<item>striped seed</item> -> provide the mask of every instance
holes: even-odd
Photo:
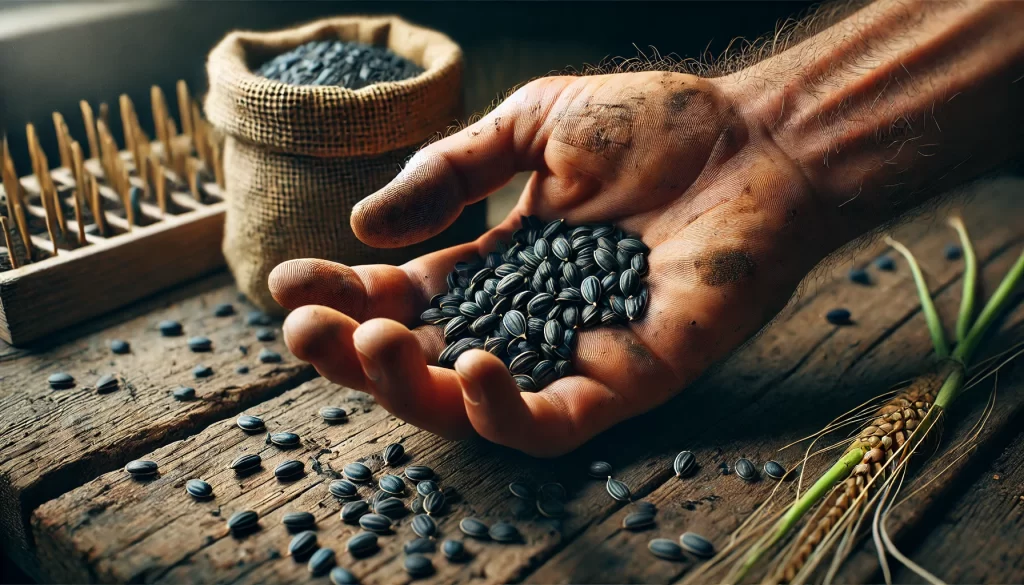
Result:
[[[708,558],[714,556],[715,552],[713,544],[701,535],[691,532],[685,532],[680,537],[680,544],[682,549],[697,556]]]
[[[159,322],[157,326],[162,336],[169,337],[181,335],[182,331],[182,326],[179,322],[171,320],[165,320]]]
[[[397,495],[404,493],[405,489],[405,483],[400,477],[390,474],[386,474],[381,477],[378,483],[380,489],[389,493]]]
[[[227,523],[228,529],[235,535],[240,535],[255,530],[258,526],[259,515],[254,511],[248,510],[237,512],[230,517]]]
[[[329,580],[332,585],[358,585],[359,582],[355,575],[346,569],[339,567],[334,567],[329,574]]]
[[[527,484],[519,482],[511,482],[508,487],[509,491],[516,497],[525,500],[533,500],[535,496],[534,492]]]
[[[684,477],[690,475],[696,468],[696,460],[694,455],[692,452],[684,450],[677,455],[673,463],[673,469],[676,477]]]
[[[513,378],[518,388],[523,392],[536,392],[538,388],[536,381],[530,375],[514,375]]]
[[[648,501],[643,500],[632,503],[638,512],[642,512],[652,514],[652,515],[656,514],[657,510],[656,506],[652,503]]]
[[[411,524],[411,527],[414,533],[423,538],[429,538],[434,536],[438,530],[435,522],[429,515],[421,514],[414,517]]]
[[[350,481],[344,479],[332,480],[328,487],[331,494],[337,498],[344,499],[355,497],[358,495],[357,486]]]
[[[262,348],[258,355],[258,360],[262,363],[279,363],[283,360],[280,354],[267,348]]]
[[[103,376],[96,382],[95,387],[97,393],[103,394],[115,391],[119,386],[119,380],[115,375],[109,374]]]
[[[279,432],[277,433],[272,433],[269,438],[270,442],[276,446],[283,448],[293,448],[299,446],[301,441],[299,435],[291,432]]]
[[[591,477],[602,479],[606,479],[612,475],[613,468],[609,463],[602,461],[596,461],[589,464],[588,473]]]
[[[192,337],[187,340],[187,344],[190,350],[197,353],[210,351],[212,348],[212,341],[208,337],[200,336]]]
[[[496,314],[490,313],[478,317],[470,324],[469,329],[470,333],[477,336],[483,336],[487,335],[496,329],[502,321],[502,316]]]
[[[407,511],[403,502],[396,498],[388,498],[376,502],[374,506],[374,513],[380,515],[385,516],[391,519],[398,519],[405,515]]]
[[[130,352],[130,344],[123,340],[116,339],[111,341],[110,346],[112,353],[121,355],[126,354]]]
[[[625,251],[630,254],[643,253],[647,253],[649,250],[647,246],[640,240],[633,238],[624,238],[618,241],[617,246],[619,249]]]
[[[565,504],[559,500],[551,498],[540,498],[536,500],[536,508],[541,515],[548,518],[559,518],[565,515]]]
[[[372,507],[376,507],[379,503],[385,500],[395,498],[395,495],[390,493],[383,490],[377,490],[370,499],[370,503]]]
[[[256,340],[263,342],[268,342],[276,340],[276,333],[271,329],[263,328],[256,331]]]
[[[434,572],[434,568],[432,562],[426,557],[420,554],[410,554],[404,558],[404,568],[409,575],[413,577],[418,578],[429,576]]]
[[[651,553],[660,558],[668,560],[683,560],[683,551],[681,547],[672,540],[661,538],[651,540],[648,544],[648,548]]]
[[[403,545],[403,551],[406,555],[417,554],[424,554],[436,552],[436,545],[435,541],[427,537],[422,537],[411,540]]]
[[[196,396],[196,392],[194,388],[190,387],[178,387],[173,390],[172,393],[173,398],[179,401],[186,401],[194,399]]]
[[[752,462],[745,458],[741,458],[735,463],[734,468],[738,477],[745,481],[750,482],[757,480],[758,474],[756,468]]]
[[[442,551],[445,557],[451,561],[457,561],[462,560],[465,556],[465,547],[463,542],[459,540],[447,539],[442,544]]]
[[[631,493],[628,487],[625,483],[610,477],[606,481],[606,490],[613,499],[620,501],[630,501]]]
[[[630,264],[631,268],[637,272],[641,276],[645,276],[648,272],[648,264],[646,254],[642,253],[636,253],[631,259]]]
[[[360,517],[361,517],[369,512],[369,505],[367,502],[360,500],[356,500],[345,504],[342,508],[340,515],[342,521],[349,524],[357,524]]]
[[[213,314],[217,317],[226,317],[234,314],[235,310],[233,305],[229,303],[220,303],[214,307]]]
[[[533,369],[536,364],[540,361],[540,357],[538,353],[534,351],[526,351],[516,356],[509,364],[509,371],[514,375],[528,375]]]
[[[193,479],[186,482],[185,490],[191,496],[197,499],[204,499],[212,497],[213,493],[213,489],[211,485],[205,481],[198,479]]]
[[[365,514],[359,518],[358,523],[362,529],[377,533],[387,533],[391,530],[392,523],[391,519],[381,514]]]
[[[262,462],[260,455],[256,454],[245,454],[235,459],[228,467],[238,473],[242,473],[254,470],[260,466]]]
[[[360,532],[347,541],[346,548],[353,557],[363,557],[375,552],[378,548],[378,538],[376,534],[372,532]]]
[[[522,541],[522,536],[516,527],[506,522],[498,522],[491,526],[488,532],[489,537],[496,542],[507,543],[514,543]]]
[[[416,490],[419,495],[424,497],[430,493],[435,491],[439,491],[440,488],[436,482],[432,480],[426,480],[418,483],[416,487]]]
[[[622,528],[629,530],[640,530],[652,526],[655,520],[655,515],[651,513],[641,511],[637,511],[629,514],[624,517],[622,523]]]
[[[825,317],[828,322],[834,325],[847,325],[852,324],[850,311],[844,308],[836,308],[827,312]]]
[[[316,524],[315,516],[308,512],[292,512],[285,514],[282,518],[282,523],[290,533],[294,533],[306,530],[311,530],[315,528]]]
[[[158,465],[156,462],[147,460],[134,460],[125,465],[125,471],[134,477],[145,477],[155,475],[158,471]]]
[[[348,415],[345,409],[337,407],[324,407],[319,410],[319,416],[326,422],[330,424],[346,421],[348,417]]]
[[[478,519],[471,517],[466,517],[461,520],[459,524],[459,529],[468,536],[479,539],[489,539],[489,530],[488,526]]]
[[[370,480],[372,474],[370,469],[364,464],[357,462],[353,462],[344,466],[343,471],[344,475],[350,480],[357,483],[364,483]]]
[[[763,467],[764,473],[770,478],[776,480],[782,479],[786,474],[786,469],[778,462],[770,459]]]
[[[539,497],[557,500],[564,503],[568,495],[565,489],[560,483],[550,482],[540,486],[539,491]]]
[[[247,313],[246,320],[246,324],[250,326],[266,326],[271,324],[272,320],[270,316],[263,312],[254,310]]]
[[[301,461],[293,460],[287,460],[275,466],[274,474],[278,479],[284,481],[297,479],[299,477],[304,474],[304,465]]]
[[[423,497],[417,496],[410,504],[410,510],[415,514],[420,514],[425,513],[423,507]]]
[[[423,502],[424,511],[429,515],[433,516],[440,515],[444,510],[446,499],[444,492],[440,491],[434,491],[424,497]]]
[[[328,573],[336,564],[334,549],[326,548],[320,548],[310,556],[307,566],[308,571],[314,576],[321,576]]]
[[[288,549],[288,554],[294,558],[300,560],[305,559],[317,549],[318,545],[316,532],[306,530],[295,535],[290,542]]]
[[[527,318],[521,312],[514,310],[510,310],[502,317],[502,327],[509,336],[515,338],[526,338],[527,324]]]
[[[192,371],[193,376],[197,379],[204,378],[212,376],[214,372],[212,368],[208,366],[203,364],[199,364],[194,367]]]
[[[261,432],[265,427],[264,421],[259,417],[243,414],[236,419],[237,426],[244,431],[249,432]]]
[[[415,482],[423,481],[434,478],[435,475],[433,470],[429,467],[425,466],[407,466],[404,471],[405,477]]]

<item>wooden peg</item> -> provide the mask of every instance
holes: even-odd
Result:
[[[150,170],[152,174],[152,180],[155,186],[156,197],[161,213],[161,217],[166,216],[167,210],[166,178],[164,174],[164,169],[158,157],[152,154],[150,161]]]
[[[0,229],[2,229],[4,238],[5,245],[7,249],[10,262],[13,269],[16,269],[20,267],[16,252],[13,246],[13,239],[10,234],[7,219],[4,217],[0,216]]]
[[[103,201],[99,189],[98,183],[94,176],[88,175],[89,189],[89,194],[93,216],[97,226],[98,234],[102,237],[107,237],[107,226],[105,216],[105,212],[103,208]]]
[[[63,168],[71,169],[73,164],[71,159],[69,147],[65,130],[66,126],[62,116],[59,112],[53,112],[52,117],[57,139],[60,162],[60,166]]]
[[[134,150],[134,134],[133,115],[134,109],[133,104],[130,98],[127,94],[122,94],[119,99],[120,112],[124,142],[124,149],[130,152]]]
[[[75,187],[74,194],[74,209],[77,227],[78,227],[78,239],[79,245],[83,246],[86,244],[85,229],[83,217],[84,199],[86,186],[84,179],[84,162],[81,147],[78,142],[72,142],[71,147],[74,170]]]
[[[89,146],[89,157],[92,159],[97,159],[100,157],[99,144],[97,140],[96,128],[96,124],[93,111],[90,105],[86,100],[81,100],[80,105]]]
[[[194,129],[191,117],[192,111],[192,101],[187,84],[184,80],[179,80],[176,85],[179,114],[182,126],[182,132],[187,135],[193,136]]]
[[[153,85],[151,88],[151,103],[154,125],[156,131],[157,139],[163,146],[165,152],[169,150],[169,141],[167,133],[167,121],[169,114],[163,92],[159,86]]]
[[[0,167],[0,171],[9,206],[13,203],[13,216],[26,250],[26,259],[28,263],[32,261],[32,251],[31,238],[28,231],[25,210],[26,204],[23,196],[23,192],[11,157],[6,136],[2,139],[2,153],[3,163]]]

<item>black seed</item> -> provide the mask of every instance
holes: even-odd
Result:
[[[751,461],[745,458],[740,458],[735,464],[734,466],[737,476],[748,482],[757,480],[758,474],[756,468]]]
[[[556,257],[564,261],[571,261],[572,257],[572,249],[570,243],[563,237],[559,236],[551,242],[551,252]]]
[[[474,319],[485,314],[486,311],[479,305],[474,302],[463,302],[459,307],[461,314],[470,319]]]
[[[202,336],[188,338],[187,344],[190,350],[194,352],[209,352],[212,348],[212,342],[209,338]]]
[[[530,375],[534,380],[538,387],[543,387],[554,381],[558,377],[555,368],[555,362],[548,360],[544,360],[537,363],[534,367]]]
[[[271,320],[270,316],[260,311],[251,311],[247,314],[246,321],[247,325],[252,326],[266,326],[271,324]]]
[[[425,322],[431,324],[438,324],[444,321],[448,318],[441,310],[440,308],[429,308],[421,314],[420,319]]]
[[[491,314],[502,315],[511,308],[512,298],[508,297],[500,297],[495,300],[492,307]]]
[[[506,522],[498,522],[491,526],[488,532],[489,537],[496,542],[507,543],[514,543],[522,541],[522,536],[516,527]]]
[[[517,272],[508,275],[502,278],[497,285],[496,290],[496,294],[508,296],[520,290],[527,282],[526,277]]]
[[[361,500],[357,500],[346,503],[342,508],[340,515],[343,522],[350,524],[357,524],[360,517],[361,517],[369,512],[369,504],[366,502]]]
[[[477,338],[463,338],[453,342],[442,351],[438,358],[438,364],[445,366],[452,366],[461,354],[471,349],[483,349],[483,341]]]
[[[631,268],[637,272],[641,276],[645,276],[648,272],[648,264],[646,254],[642,253],[636,253],[631,259],[630,264]]]
[[[637,511],[653,515],[656,514],[657,510],[656,506],[650,502],[641,500],[633,503],[633,505]]]
[[[565,377],[571,374],[572,370],[571,363],[565,360],[559,360],[555,362],[555,372],[557,377],[560,378]]]
[[[130,352],[130,344],[122,340],[116,339],[111,341],[110,346],[111,351],[116,354],[126,354]]]
[[[539,258],[543,260],[547,258],[551,251],[549,242],[544,238],[538,238],[534,244],[533,253]]]
[[[463,300],[461,296],[452,294],[448,294],[441,297],[439,303],[440,308],[458,308],[461,304]]]
[[[440,491],[434,491],[423,498],[423,506],[424,510],[427,514],[432,516],[439,515],[443,512],[445,506],[446,498],[444,492]]]
[[[507,352],[508,346],[510,340],[508,338],[500,337],[489,337],[484,344],[484,349],[496,356],[501,357]]]
[[[183,401],[193,400],[196,396],[196,392],[194,388],[190,387],[178,387],[172,391],[172,395],[176,400]]]
[[[288,548],[289,555],[297,559],[306,559],[318,546],[316,533],[310,530],[306,530],[295,535],[291,541]]]
[[[58,372],[50,375],[48,378],[48,382],[52,390],[60,390],[72,388],[75,384],[74,378],[69,374],[62,372]]]
[[[601,313],[601,324],[608,325],[617,323],[620,319],[616,313],[610,308],[602,308]]]
[[[278,363],[282,361],[282,358],[280,354],[267,348],[262,348],[258,355],[258,358],[261,363]]]
[[[580,314],[581,325],[585,328],[593,327],[600,323],[601,315],[601,309],[595,305],[585,305]],[[628,305],[627,307],[627,313],[628,311]]]
[[[382,458],[385,464],[391,466],[401,461],[406,453],[403,445],[399,443],[392,443],[385,447],[382,453]]]
[[[953,244],[948,244],[944,249],[944,254],[946,259],[951,261],[960,259],[963,254],[963,250],[959,245]]]
[[[487,335],[496,329],[502,321],[502,316],[492,313],[483,315],[474,320],[470,326],[469,329],[472,334],[478,336],[483,336]]]
[[[609,463],[602,461],[596,461],[589,464],[588,473],[591,477],[602,479],[606,479],[612,475],[613,468]]]
[[[527,305],[527,311],[530,316],[539,317],[543,317],[554,305],[555,298],[551,294],[545,293],[539,293],[533,297]]]
[[[413,577],[417,578],[429,576],[434,572],[434,568],[430,559],[420,554],[410,554],[404,558],[404,567],[407,573]]]
[[[572,303],[574,304],[583,302],[582,294],[578,288],[571,286],[560,291],[556,298],[556,302],[568,303]]]
[[[299,435],[291,432],[278,432],[270,435],[269,439],[271,443],[279,447],[286,448],[293,448],[298,446],[301,441]]]
[[[638,511],[629,514],[623,518],[622,525],[623,528],[629,530],[639,530],[654,525],[655,515],[650,513]]]
[[[679,453],[674,460],[673,465],[673,469],[676,477],[684,477],[690,475],[696,468],[696,460],[694,455],[692,452],[683,450]]]
[[[297,478],[304,473],[304,465],[302,462],[295,460],[287,460],[275,466],[274,473],[279,480],[292,480]]]
[[[320,548],[310,557],[307,566],[308,571],[314,576],[321,576],[328,573],[335,565],[335,552],[329,548]]]
[[[407,542],[403,547],[403,551],[406,555],[417,554],[424,554],[436,552],[436,542],[428,537],[421,537]],[[415,518],[413,524],[414,533],[416,529]]]
[[[602,285],[600,280],[595,276],[589,276],[581,283],[580,290],[583,300],[595,306],[600,302],[602,294]]]
[[[423,509],[423,499],[420,495],[411,502],[410,506],[410,510],[415,514],[420,514],[425,513]]]
[[[640,277],[638,273],[631,268],[625,270],[620,274],[619,283],[619,288],[623,295],[627,297],[633,296],[638,290],[640,282]]]
[[[355,557],[363,557],[377,550],[378,546],[377,541],[378,539],[376,534],[372,532],[360,532],[347,541],[346,547],[350,554]]]
[[[542,260],[528,248],[518,252],[518,258],[528,270],[535,270]],[[515,290],[505,293],[502,292],[501,286],[499,282],[498,293],[501,294],[509,294]],[[522,285],[526,283],[525,276],[522,281]]]
[[[444,337],[445,341],[450,343],[463,336],[468,331],[470,324],[469,319],[463,315],[460,315],[448,321],[444,328]]]
[[[259,515],[254,511],[247,510],[234,513],[229,519],[227,523],[228,528],[233,534],[238,535],[250,532],[258,527]]]
[[[536,508],[541,515],[548,518],[559,518],[565,515],[565,504],[560,500],[549,498],[541,498],[536,501]]]
[[[411,524],[412,529],[414,533],[421,537],[428,538],[434,536],[438,530],[435,522],[429,515],[421,514],[414,517]]]
[[[398,495],[404,493],[405,489],[404,481],[400,477],[390,474],[386,474],[381,477],[378,484],[381,489],[389,493]]]
[[[234,314],[235,311],[233,305],[229,303],[220,303],[214,307],[213,314],[217,317],[226,317]]]
[[[179,322],[171,320],[165,320],[160,322],[159,322],[157,326],[162,336],[169,337],[174,336],[178,336],[182,334],[182,326]]]
[[[514,375],[513,378],[520,390],[524,392],[535,392],[538,388],[535,380],[530,375]]]
[[[319,410],[319,415],[325,422],[332,423],[347,421],[348,415],[345,409],[337,407],[324,407]]]
[[[201,364],[199,364],[193,368],[192,373],[195,378],[205,378],[213,375],[213,370],[211,367]]]
[[[539,493],[539,497],[551,499],[563,502],[565,502],[567,495],[565,488],[560,483],[549,482],[551,483],[546,483],[540,486]]]
[[[599,248],[593,252],[594,259],[598,266],[602,269],[610,273],[616,273],[620,268],[617,260],[615,254],[607,250]]]
[[[615,315],[621,318],[626,318],[627,314],[626,313],[625,301],[623,297],[617,295],[609,297],[610,308],[614,311]]]
[[[288,531],[293,533],[305,530],[312,530],[316,525],[316,521],[314,515],[308,512],[292,512],[285,514],[282,518],[282,522]]]
[[[265,428],[264,421],[259,417],[243,414],[237,418],[236,423],[243,431],[252,432],[257,432],[261,431]]]
[[[256,340],[263,342],[268,342],[276,340],[276,335],[274,331],[266,328],[262,328],[257,331],[256,336]]]
[[[407,511],[404,504],[400,499],[393,498],[382,499],[375,503],[374,508],[374,513],[393,519],[398,519],[404,516]]]
[[[250,471],[259,467],[262,462],[260,455],[256,454],[246,454],[235,459],[229,466],[230,469],[240,473]]]
[[[770,459],[763,467],[764,473],[770,478],[775,480],[782,479],[786,474],[786,469],[778,462]]]
[[[390,531],[392,524],[391,519],[384,515],[373,513],[375,514],[365,514],[359,518],[359,525],[365,530],[377,533],[386,533]]]
[[[851,314],[849,310],[842,308],[837,308],[829,311],[826,315],[826,320],[830,323],[836,325],[846,325],[851,324]]]
[[[545,324],[545,320],[532,317],[528,319],[527,334],[527,339],[531,342],[538,342],[543,339],[543,333]]]
[[[513,375],[528,374],[532,371],[533,367],[539,362],[539,355],[533,351],[526,351],[516,356],[509,364],[509,370]]]
[[[630,266],[630,263],[632,255],[631,253],[623,249],[619,249],[616,253],[616,260],[621,269],[625,269]]]
[[[449,539],[442,542],[442,551],[446,558],[452,561],[457,561],[463,559],[465,556],[465,548],[463,542],[458,540]]]
[[[509,491],[516,497],[525,500],[530,500],[534,499],[534,494],[532,489],[527,484],[520,482],[511,482],[508,487]]]
[[[364,464],[358,462],[355,462],[344,465],[343,472],[346,477],[353,482],[362,483],[369,481],[372,474],[370,469]]]
[[[557,219],[559,220],[554,220],[545,225],[541,232],[542,238],[549,239],[555,236],[562,228],[564,224],[564,219]]]
[[[606,490],[613,499],[620,501],[629,501],[631,494],[627,485],[619,480],[609,477],[606,483]]]
[[[625,302],[626,315],[629,321],[633,321],[642,317],[646,309],[647,301],[647,296],[642,294],[641,295],[630,297]]]
[[[615,231],[614,226],[608,225],[598,225],[593,227],[591,234],[594,238],[607,237],[611,236]]]
[[[579,310],[574,306],[565,306],[562,311],[560,316],[565,327],[572,329],[574,329],[579,326]]]
[[[419,482],[416,486],[416,492],[421,496],[425,496],[430,493],[434,491],[439,491],[440,488],[436,482],[432,480],[426,480]]]
[[[125,465],[125,471],[134,477],[142,477],[154,475],[158,472],[158,465],[156,462],[147,460],[134,460]]]
[[[648,547],[649,551],[657,557],[668,560],[683,560],[683,554],[682,548],[672,540],[661,538],[650,540]]]
[[[115,375],[110,374],[102,376],[96,383],[95,386],[96,391],[101,394],[109,393],[117,390],[119,386],[119,380]]]
[[[511,274],[517,273],[519,269],[519,265],[512,263],[504,263],[496,268],[494,271],[494,274],[499,280]],[[497,287],[497,281],[494,286]]]
[[[462,532],[468,536],[479,539],[489,539],[489,530],[488,526],[478,519],[471,517],[467,517],[460,520],[459,527]]]
[[[334,585],[358,585],[359,581],[350,571],[341,567],[334,567],[329,574],[329,580]]]
[[[205,481],[198,479],[193,479],[186,482],[185,488],[187,493],[193,497],[199,499],[203,499],[211,497],[213,494],[213,489],[211,485]]]
[[[404,473],[407,478],[415,482],[423,481],[433,479],[435,475],[433,470],[429,467],[425,466],[407,466]]]
[[[864,285],[870,285],[870,279],[867,271],[859,268],[852,268],[848,273],[848,278],[851,282]]]
[[[249,367],[244,365],[240,365],[236,367],[235,372],[238,374],[247,374],[249,371]]]
[[[680,544],[682,549],[697,556],[708,558],[714,556],[715,552],[714,547],[710,541],[698,534],[691,532],[685,532],[680,537]]]
[[[503,327],[510,337],[525,339],[527,330],[527,318],[520,312],[515,310],[511,310],[504,314],[502,322]]]
[[[648,253],[648,247],[640,240],[633,238],[625,238],[618,241],[617,245],[620,250],[623,250],[631,254],[642,253]]]
[[[894,260],[888,256],[884,255],[879,257],[874,260],[874,264],[877,269],[885,271],[891,271],[895,270],[896,265]]]

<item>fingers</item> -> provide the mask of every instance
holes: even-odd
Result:
[[[353,344],[353,335],[359,324],[351,318],[329,307],[321,306],[305,306],[294,311],[287,317],[283,326],[283,336],[290,351],[301,360],[311,363],[322,376],[335,383],[357,389],[363,389],[366,385],[362,367],[357,358]]]
[[[373,394],[378,403],[395,415],[412,424],[449,439],[463,438],[471,435],[473,430],[467,418],[456,373],[451,370],[427,366],[418,338],[403,325],[387,319],[373,319],[359,326],[353,336],[353,343],[366,380],[366,390]]]
[[[559,380],[538,393],[521,393],[502,362],[490,353],[480,350],[472,350],[461,355],[455,365],[465,404],[465,412],[474,429],[486,439],[540,457],[550,457],[563,454],[577,447],[598,433],[614,424],[626,416],[621,407],[622,399],[605,386],[588,378],[573,376]]]
[[[359,239],[372,246],[386,248],[399,247],[422,241],[439,233],[453,222],[465,206],[480,200],[505,183],[518,171],[537,169],[541,166],[545,139],[542,135],[542,121],[567,81],[561,78],[548,78],[527,85],[482,119],[459,132],[425,148],[414,156],[399,175],[386,186],[357,204],[352,213],[351,222],[353,230]]]

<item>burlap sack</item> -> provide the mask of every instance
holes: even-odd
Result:
[[[376,250],[361,243],[350,230],[350,210],[358,201],[387,184],[411,153],[437,132],[445,130],[461,113],[462,54],[460,48],[444,34],[409,24],[398,17],[338,17],[272,33],[232,32],[213,49],[208,58],[209,91],[205,103],[205,115],[226,137],[224,160],[227,206],[223,251],[241,291],[260,307],[273,313],[282,311],[269,294],[266,278],[278,263],[290,259],[314,256],[348,264],[399,263],[424,252],[471,239],[483,230],[485,218],[482,206],[471,208],[443,234],[423,244],[397,250]],[[288,85],[256,75],[251,71],[274,56],[309,41],[330,39],[357,41],[386,47],[426,69],[424,73],[409,80],[377,84],[359,90],[331,87]]]

